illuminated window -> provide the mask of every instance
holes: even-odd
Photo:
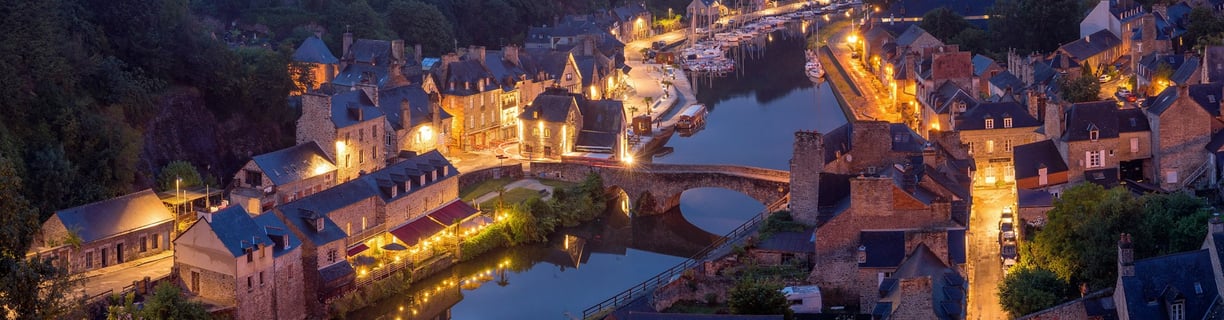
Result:
[[[1013,119],[1009,117],[1008,118],[1004,118],[1004,128],[1012,128],[1013,124]]]
[[[1086,151],[1086,164],[1088,168],[1097,168],[1104,167],[1103,159],[1104,157],[1104,150],[1098,150],[1096,151]]]
[[[992,119],[985,119],[985,128],[988,129],[993,129],[994,127],[994,120]]]

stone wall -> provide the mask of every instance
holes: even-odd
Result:
[[[317,141],[328,156],[339,161],[336,157],[336,151],[333,147],[336,140],[336,129],[331,117],[331,96],[315,93],[302,94],[302,114],[296,122],[296,145],[311,141]]]
[[[929,277],[920,277],[918,278],[902,279],[899,281],[900,291],[899,301],[893,301],[894,305],[894,310],[890,317],[897,319],[927,319],[935,317],[932,290],[932,279]]]
[[[784,171],[740,166],[716,165],[688,165],[642,164],[628,168],[614,167],[603,167],[572,163],[532,163],[532,173],[538,176],[574,182],[579,182],[592,172],[600,174],[606,186],[618,186],[630,196],[631,203],[637,203],[645,197],[656,199],[654,208],[638,208],[640,212],[661,213],[678,204],[681,193],[690,189],[705,187],[719,187],[744,193],[767,206],[783,198],[789,191],[789,173]]]
[[[369,173],[379,170],[386,164],[386,157],[385,128],[386,121],[384,116],[369,118],[363,118],[359,123],[336,129],[335,141],[318,141],[325,150],[331,149],[327,146],[335,145],[335,159],[337,166],[337,183],[346,182],[359,176],[361,172]]]
[[[302,250],[298,249],[293,249],[274,259],[275,306],[276,318],[281,319],[303,319],[308,315],[308,309],[303,307],[308,302],[305,289],[304,268],[301,258]]]
[[[137,230],[92,242],[84,243],[77,249],[66,248],[56,252],[70,256],[68,262],[70,272],[79,273],[119,264],[117,260],[117,251],[119,243],[123,245],[122,252],[123,263],[158,254],[171,248],[170,240],[173,235],[172,230],[174,225],[174,221],[169,221],[144,229]],[[106,251],[106,266],[101,265],[103,247]],[[93,264],[87,268],[85,259],[91,255]],[[153,242],[154,234],[157,234],[158,242],[155,249]],[[145,242],[145,246],[142,252],[141,242]]]
[[[206,299],[218,302],[227,305],[235,305],[237,301],[236,290],[237,281],[234,276],[195,267],[189,265],[179,264],[174,269],[178,271],[176,277],[180,279],[185,287],[194,294],[198,295]],[[193,284],[197,281],[193,280],[198,276],[198,290],[193,290]]]
[[[1114,156],[1109,156],[1111,152],[1115,153],[1119,142],[1119,138],[1103,138],[1096,141],[1087,140],[1070,142],[1066,143],[1066,156],[1068,168],[1068,178],[1069,182],[1074,183],[1085,181],[1084,171],[1088,170],[1096,170],[1108,168],[1118,168],[1118,157]],[[1093,168],[1088,168],[1087,151],[1100,151],[1104,151],[1102,159],[1104,166]]]
[[[249,275],[250,278],[238,276],[236,286],[238,287],[237,294],[239,298],[237,301],[237,307],[234,314],[236,319],[267,319],[271,315],[275,315],[276,310],[274,302],[276,302],[274,276],[271,268],[262,271],[262,284],[260,278],[261,276],[259,272]],[[249,288],[247,282],[250,281]]]
[[[790,176],[791,194],[790,206],[794,219],[801,222],[813,225],[817,222],[819,189],[819,175],[824,169],[824,160],[823,139],[821,133],[800,131],[795,133],[794,149],[790,164]]]
[[[1159,182],[1161,187],[1167,190],[1172,190],[1186,184],[1185,179],[1207,161],[1208,155],[1204,148],[1211,138],[1211,125],[1212,119],[1209,114],[1188,96],[1186,85],[1168,90],[1179,90],[1179,97],[1158,118],[1149,114],[1155,139],[1153,153],[1158,155],[1155,159],[1154,181]]]
[[[734,280],[721,277],[706,277],[700,268],[690,269],[692,276],[682,276],[656,289],[651,298],[653,309],[661,311],[671,307],[675,303],[681,301],[695,301],[706,302],[706,296],[711,293],[716,295],[717,303],[725,303],[727,299],[727,294],[735,285]]]
[[[458,182],[460,178],[451,176],[427,186],[422,189],[413,191],[406,196],[394,200],[385,206],[386,218],[386,229],[396,227],[422,216],[427,212],[458,198]]]
[[[480,184],[488,180],[506,177],[510,178],[514,180],[520,179],[524,176],[522,164],[511,164],[502,166],[494,167],[463,173],[459,176],[458,183],[458,189],[461,190]]]

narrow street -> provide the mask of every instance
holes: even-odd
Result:
[[[1007,315],[1002,311],[997,294],[997,285],[1002,282],[1003,276],[1002,261],[1000,255],[999,233],[1001,216],[1004,207],[1015,205],[1017,199],[1011,186],[1002,188],[992,187],[974,187],[972,191],[973,199],[969,230],[967,234],[969,247],[966,273],[970,284],[968,302],[967,319],[1006,319]]]

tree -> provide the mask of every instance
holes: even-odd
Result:
[[[782,285],[771,281],[761,281],[749,277],[740,280],[728,294],[728,306],[733,314],[758,315],[770,315],[783,314],[789,319],[793,316],[785,295],[781,291]]]
[[[1025,315],[1054,306],[1070,296],[1071,287],[1051,271],[1035,268],[1021,267],[1013,269],[999,284],[997,294],[1004,310],[1008,312],[1013,318]]]
[[[993,52],[1005,52],[1007,48],[1015,48],[1019,54],[1027,54],[1034,51],[1041,52],[1052,52],[1062,44],[1079,38],[1078,26],[1081,19],[1081,2],[1077,0],[998,0],[990,11],[989,28],[997,46]]]
[[[202,185],[202,180],[200,175],[196,168],[189,162],[180,160],[171,162],[162,168],[158,176],[158,185],[161,190],[165,191],[188,188]]]
[[[1187,20],[1186,33],[1184,37],[1190,46],[1197,46],[1197,42],[1205,38],[1224,33],[1224,18],[1213,12],[1210,8],[1204,7],[1198,7],[1191,11]]]
[[[451,24],[437,7],[432,5],[413,0],[407,1],[396,1],[389,3],[387,11],[387,20],[390,27],[401,38],[421,44],[424,54],[428,56],[435,56],[452,50],[454,45],[454,38]]]
[[[1090,73],[1089,68],[1085,67],[1085,74],[1079,77],[1072,79],[1068,77],[1060,77],[1058,81],[1060,88],[1062,98],[1067,101],[1074,103],[1096,101],[1100,100],[1099,96],[1100,92],[1100,84],[1097,78]]]
[[[919,26],[938,39],[946,42],[963,31],[972,27],[962,16],[946,7],[940,7],[925,13]]]
[[[332,2],[332,13],[329,19],[332,23],[328,29],[335,30],[332,44],[340,44],[345,30],[351,32],[358,38],[385,39],[391,38],[391,32],[386,26],[386,20],[364,0],[353,0],[346,5],[343,1]]]
[[[192,301],[183,296],[179,287],[168,282],[162,282],[156,288],[153,295],[145,302],[144,308],[139,311],[140,318],[149,319],[178,319],[182,320],[201,319],[211,319],[211,315],[207,311],[201,303]]]
[[[71,275],[50,256],[25,258],[25,254],[30,245],[34,234],[38,229],[38,214],[20,194],[22,183],[10,161],[0,155],[0,310],[8,310],[18,315],[19,319],[53,319],[66,317],[81,305],[82,297],[78,290],[80,278]]]

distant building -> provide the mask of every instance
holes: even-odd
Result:
[[[231,206],[217,212],[208,214],[175,240],[174,269],[181,285],[191,293],[210,303],[217,303],[224,307],[234,307],[233,315],[238,319],[304,319],[307,315],[304,287],[301,242],[272,212],[253,217],[239,206]]]
[[[965,318],[967,307],[968,282],[957,267],[948,265],[925,244],[918,244],[911,251],[897,270],[881,280],[879,286],[880,300],[874,306],[872,313],[873,319],[936,319],[953,320]]]
[[[650,12],[646,7],[645,2],[637,3],[629,2],[619,7],[613,8],[611,12],[615,18],[615,23],[611,28],[613,35],[622,42],[629,42],[648,37],[653,35],[652,22],[653,24],[653,18]]]
[[[722,1],[714,0],[692,0],[686,9],[690,20],[690,32],[695,32],[697,28],[712,28],[721,16],[724,10],[727,10]]]
[[[332,82],[339,72],[340,61],[333,55],[322,40],[314,35],[305,39],[301,45],[297,48],[291,58],[293,62],[289,67],[291,74],[297,87],[295,94],[299,94],[318,89],[321,85]]]
[[[1015,102],[992,102],[978,104],[958,115],[954,129],[960,133],[961,141],[966,144],[976,163],[978,176],[973,180],[980,185],[993,185],[997,183],[1013,183],[1016,179],[1012,154],[1012,147],[1042,139],[1041,135],[1033,132],[1042,125],[1038,120],[1032,117],[1023,106]]]
[[[150,188],[135,193],[57,211],[45,222],[36,237],[35,250],[44,254],[54,254],[70,273],[79,273],[122,264],[172,249],[170,241],[175,235],[175,216]],[[73,241],[79,241],[79,245],[67,245]]]
[[[362,173],[371,172],[385,166],[387,153],[386,133],[390,128],[385,116],[379,107],[378,88],[372,85],[362,85],[359,90],[341,92],[331,96],[321,93],[310,93],[303,95],[302,115],[297,121],[297,143],[317,142],[330,159],[336,159],[336,181],[341,182],[352,180]]]
[[[531,159],[559,160],[566,155],[586,157],[600,157],[615,161],[627,156],[626,128],[623,102],[612,100],[589,100],[579,94],[567,93],[562,90],[553,90],[539,96],[524,111],[520,116],[520,130],[523,136],[519,151],[522,156]]]

